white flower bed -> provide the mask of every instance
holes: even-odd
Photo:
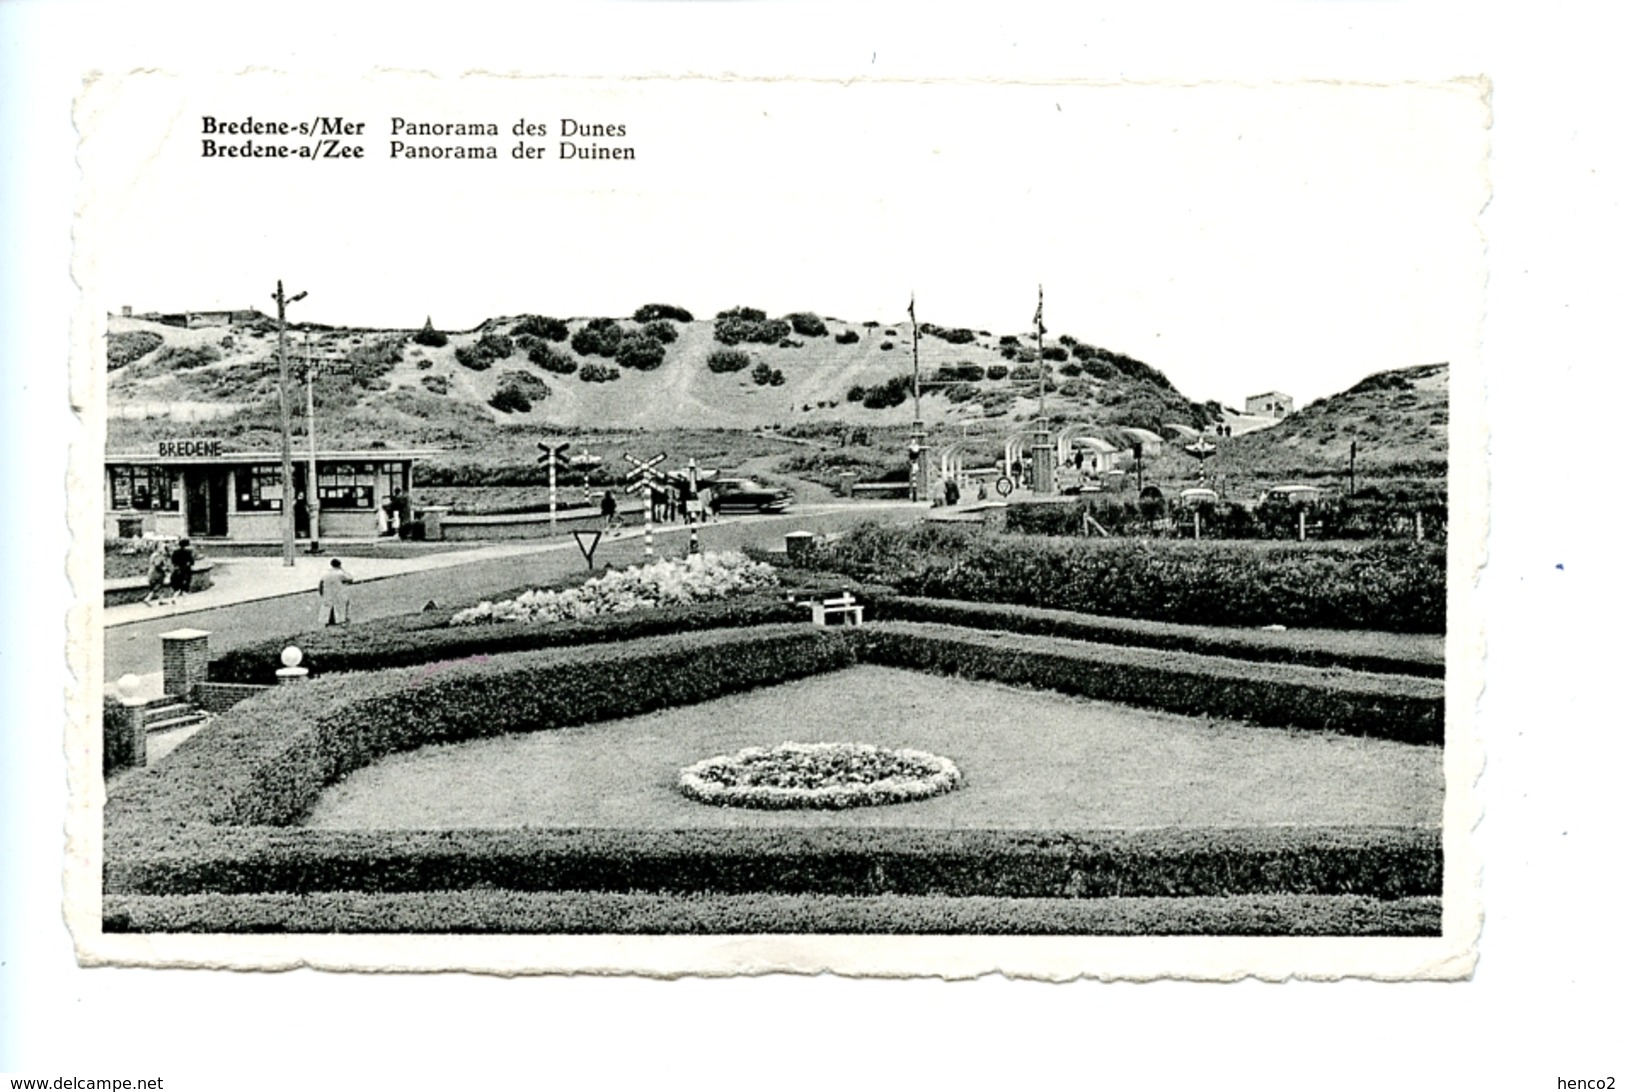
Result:
[[[778,577],[772,566],[751,560],[737,552],[694,554],[621,570],[612,570],[578,587],[561,590],[532,589],[514,599],[494,603],[487,601],[457,613],[449,621],[453,625],[514,621],[545,623],[641,609],[722,599],[775,585]]]
[[[963,779],[953,761],[920,750],[883,748],[861,743],[787,743],[771,748],[751,747],[734,754],[712,757],[681,770],[678,787],[687,796],[705,804],[765,809],[834,809],[891,804],[929,798],[953,790]]]

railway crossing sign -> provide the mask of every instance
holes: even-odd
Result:
[[[570,447],[568,443],[551,446],[545,443],[539,443],[538,447],[543,453],[539,461],[546,466],[548,473],[549,509],[549,533],[556,533],[557,515],[557,490],[556,473],[562,453]],[[591,569],[591,556],[588,552],[588,564]]]
[[[654,468],[668,457],[664,452],[645,460],[640,460],[629,453],[624,453],[624,457],[633,467],[630,477],[633,481],[625,488],[628,493],[642,491],[644,512],[644,553],[646,560],[653,558],[653,545],[652,532],[653,516],[652,497],[655,481],[660,475]]]

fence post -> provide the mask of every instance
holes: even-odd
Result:
[[[1301,505],[1298,509],[1298,537],[1299,541],[1306,541],[1306,511]]]
[[[1416,540],[1420,542],[1424,541],[1424,530],[1423,515],[1419,509],[1415,514],[1415,528]]]

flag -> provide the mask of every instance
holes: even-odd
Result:
[[[908,312],[912,323],[916,321],[915,310],[915,302],[913,294],[911,293],[910,303],[908,307]]]
[[[1043,297],[1042,287],[1040,285],[1038,297],[1038,303],[1033,320],[1033,322],[1040,336],[1047,332],[1042,321]]]

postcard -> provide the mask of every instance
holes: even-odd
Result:
[[[1462,978],[1473,970],[1482,911],[1473,845],[1483,627],[1470,591],[1485,552],[1487,447],[1480,359],[1489,106],[1484,83],[1200,83],[435,76],[407,72],[180,74],[93,73],[81,90],[72,399],[86,426],[74,456],[74,669],[66,913],[83,964],[727,976],[769,973],[1065,979]]]

